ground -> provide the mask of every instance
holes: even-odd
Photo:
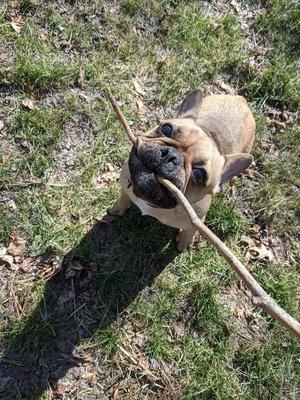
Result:
[[[258,123],[254,151],[255,164],[216,196],[206,222],[246,264],[250,271],[263,286],[286,310],[299,319],[299,193],[299,129],[297,117],[299,102],[299,2],[286,0],[238,1],[124,0],[120,1],[82,0],[47,2],[40,0],[5,1],[0,6],[0,305],[1,320],[0,399],[269,399],[299,399],[299,342],[276,321],[252,305],[250,294],[214,249],[202,240],[185,254],[177,254],[175,244],[175,231],[141,215],[134,206],[123,218],[114,220],[104,216],[120,192],[116,177],[131,148],[103,90],[108,86],[117,98],[133,129],[142,130],[152,127],[163,116],[173,116],[186,92],[199,86],[207,93],[238,93],[246,97]]]

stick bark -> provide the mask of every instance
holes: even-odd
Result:
[[[115,111],[127,134],[129,139],[132,143],[136,147],[137,139],[130,127],[118,104],[114,97],[112,95],[109,90],[106,90],[107,95],[110,102]]]
[[[192,224],[200,233],[204,237],[208,240],[225,259],[229,265],[230,265],[253,294],[253,303],[262,308],[284,326],[297,337],[300,338],[300,325],[298,321],[288,314],[285,310],[281,308],[271,296],[269,296],[261,286],[246,268],[225,244],[199,219],[194,210],[182,192],[174,185],[169,181],[159,177],[158,180],[162,184],[170,191],[183,206],[190,218]],[[135,147],[137,144],[137,139],[125,118],[116,101],[108,90],[107,91],[108,98],[125,130],[129,139]]]

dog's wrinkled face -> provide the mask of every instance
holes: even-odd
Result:
[[[241,172],[251,164],[253,157],[245,153],[221,155],[215,143],[197,124],[202,101],[202,94],[200,90],[194,90],[184,100],[176,118],[162,121],[160,125],[143,135],[139,136],[137,148],[132,150],[129,160],[129,169],[135,195],[154,206],[161,208],[172,208],[176,206],[176,200],[166,188],[159,183],[157,177],[167,178],[184,193],[190,201],[197,201],[208,193],[215,193],[222,184]]]
[[[214,170],[217,167],[222,168],[223,164],[219,154],[216,150],[211,139],[198,127],[193,119],[189,118],[179,118],[164,121],[157,127],[143,135],[139,141],[137,148],[132,150],[129,161],[129,166],[134,192],[138,197],[143,199],[153,205],[163,208],[171,208],[176,206],[176,201],[165,187],[159,183],[157,177],[162,177],[167,179],[184,192],[192,186],[194,191],[211,187],[211,175],[212,160],[215,159]]]

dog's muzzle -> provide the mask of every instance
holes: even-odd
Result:
[[[131,151],[129,162],[129,168],[133,185],[133,190],[137,197],[141,198],[149,203],[161,208],[172,208],[176,206],[176,201],[172,194],[162,185],[158,181],[157,176],[162,177],[169,180],[180,189],[184,188],[185,179],[185,175],[183,167],[183,158],[174,147],[168,146],[161,146],[150,143],[146,143],[139,146]]]

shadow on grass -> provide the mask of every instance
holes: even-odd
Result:
[[[109,224],[96,223],[76,247],[64,257],[64,266],[71,260],[78,260],[84,268],[76,273],[76,277],[67,279],[65,270],[46,283],[44,293],[38,305],[29,317],[24,321],[21,329],[14,337],[12,344],[4,351],[4,358],[16,361],[21,365],[0,362],[0,399],[38,399],[45,390],[65,375],[70,368],[82,361],[76,351],[81,342],[107,327],[133,302],[143,288],[149,286],[177,254],[174,245],[170,242],[174,234],[173,230],[160,224],[150,217],[143,217],[133,208],[124,217]]]

